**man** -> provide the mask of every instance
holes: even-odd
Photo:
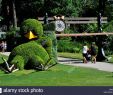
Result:
[[[95,42],[92,42],[90,50],[91,55],[91,59],[92,63],[96,63],[97,50],[97,46],[96,46]]]

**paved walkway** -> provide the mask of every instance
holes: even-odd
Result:
[[[9,56],[10,52],[0,52],[0,54],[2,54],[8,56]]]
[[[84,63],[80,60],[68,58],[59,57],[58,59],[61,64],[69,65],[76,66],[86,67],[93,68],[104,71],[113,72],[113,64],[108,63],[104,62],[96,62],[95,64],[90,62],[89,62],[86,64]]]
[[[94,63],[96,64],[89,62],[86,64],[81,61],[82,60],[68,58],[58,57],[59,63],[67,65],[77,66],[86,67],[93,68],[104,71],[113,72],[113,64],[112,64],[105,62],[98,62]],[[5,53],[0,52],[2,54],[9,56],[10,52],[3,52]]]

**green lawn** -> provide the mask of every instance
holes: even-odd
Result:
[[[82,54],[83,53],[74,53],[62,52],[58,52],[58,56],[71,58],[82,59],[83,59]]]
[[[58,64],[47,71],[43,71],[37,72],[33,70],[29,70],[19,71],[14,73],[8,74],[4,74],[1,70],[0,73],[0,86],[113,86],[113,74],[109,72],[100,71],[93,69],[77,67],[70,66]]]
[[[0,64],[4,62],[2,59],[2,57],[6,59],[7,61],[8,57],[4,55],[1,55],[0,53]]]
[[[113,73],[102,71],[101,71],[94,69],[79,67],[68,66],[66,65],[59,64],[51,68],[47,71],[43,71],[37,72],[33,70],[27,70],[19,71],[9,74],[4,74],[4,72],[2,71],[0,71],[0,86],[113,86]]]

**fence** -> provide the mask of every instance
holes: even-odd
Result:
[[[85,24],[98,23],[97,19],[98,21],[97,17],[65,17],[64,20],[67,26],[68,25],[69,26],[71,24]],[[75,36],[90,36],[103,35],[108,35],[106,36],[111,35],[113,35],[112,31],[111,33],[107,33],[103,32],[105,33],[82,33],[70,34],[66,34],[60,33],[62,34],[56,34],[57,37],[63,37],[61,36],[66,37],[72,36],[70,37]],[[107,23],[108,21],[107,22],[107,17],[102,17],[101,19],[101,23]],[[42,17],[38,17],[38,20],[42,22],[43,24],[44,22],[44,18]],[[48,21],[50,22],[55,20],[54,19],[53,17],[48,17]]]
[[[70,34],[62,34],[64,33],[60,34],[56,34],[57,37],[67,37],[80,36],[93,36],[104,35],[108,36],[109,35],[113,35],[113,32],[104,32],[100,33],[82,33]]]
[[[99,23],[97,21],[97,17],[65,17],[64,20],[66,24],[82,24],[95,23]],[[102,22],[100,23],[107,23],[107,17],[102,17],[101,20]],[[42,22],[40,23],[44,23],[44,17],[38,17],[38,20]],[[54,19],[53,17],[48,17],[48,21],[50,22],[55,20]]]

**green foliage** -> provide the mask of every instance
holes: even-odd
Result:
[[[98,11],[99,7],[99,0],[48,0],[50,1],[46,0],[26,0],[28,1],[24,0],[15,0],[16,14],[17,12],[18,18],[18,22],[20,23],[25,19],[32,18],[36,18],[41,16],[41,17],[45,15],[45,11],[46,12],[50,15],[49,16],[59,15],[57,14],[63,14],[61,15],[72,17],[72,16],[77,17],[82,16],[89,17],[93,17],[97,16]],[[113,16],[113,9],[113,5],[108,2],[106,1],[108,0],[104,0],[105,2],[105,6],[102,7],[104,11],[104,14],[102,15],[109,17],[111,20]],[[5,11],[7,4],[8,6],[10,5],[10,1],[8,1],[2,0],[2,9],[1,7],[2,11],[2,16],[3,14],[6,20],[7,15],[6,12],[7,14],[6,9]]]
[[[103,40],[105,40],[107,44],[106,44],[104,48],[105,48],[105,53],[106,55],[110,55],[113,54],[112,48],[113,46],[112,42],[113,44],[113,36],[111,35],[108,36],[104,37]],[[111,21],[105,25],[103,27],[103,31],[108,32],[113,32],[113,20]]]
[[[111,21],[105,25],[103,27],[103,31],[110,32],[112,32],[113,30],[113,26],[112,28],[113,24],[113,20]]]
[[[10,51],[16,46],[20,43],[20,38],[21,36],[19,34],[20,29],[19,28],[15,29],[14,28],[10,28],[10,30],[6,32],[6,38],[8,47],[7,50]]]
[[[3,62],[2,57],[6,59],[7,61],[8,57],[8,56],[0,54],[0,64],[4,63],[4,60]]]
[[[54,29],[55,31],[55,26],[54,22],[51,22],[51,23],[44,25],[44,35],[50,38],[52,42],[52,57],[56,63],[58,61],[57,58],[57,41],[55,33]],[[48,40],[48,42],[49,42],[49,41]],[[50,50],[50,49],[49,48],[49,50]]]
[[[4,19],[2,18],[4,17],[0,16],[0,21]]]
[[[72,42],[68,40],[58,40],[58,51],[61,52],[72,52],[76,53],[80,52],[82,47],[81,48],[81,44],[74,42]]]
[[[24,68],[24,60],[22,56],[16,55],[12,61],[11,62],[11,63],[16,64],[17,67],[21,70],[25,69]],[[19,61],[18,62],[18,60],[19,60]]]
[[[56,37],[54,32],[53,32],[49,34],[43,34],[43,28],[41,23],[35,19],[28,19],[24,21],[21,26],[20,29],[19,33],[20,33],[22,38],[24,39],[24,35],[28,33],[30,31],[32,31],[35,36],[37,36],[37,38],[35,39],[29,40],[28,39],[25,43],[18,46],[13,49],[9,57],[8,62],[8,63],[12,64],[16,64],[19,69],[21,70],[25,68],[28,69],[38,69],[45,70],[48,66],[56,63],[57,62],[57,58],[56,41]],[[52,24],[51,24],[49,25],[54,25]],[[47,28],[49,26],[48,24]]]
[[[87,26],[85,32],[93,33],[98,32],[97,29],[97,24],[87,24]]]
[[[27,32],[30,31],[34,32],[32,33],[38,36],[39,37],[41,37],[43,34],[43,28],[41,22],[37,21],[39,20],[33,19],[28,19],[24,21],[21,26],[20,30],[20,34],[23,35]]]
[[[55,26],[54,22],[50,22],[49,24],[43,25],[43,30],[46,31],[54,31],[55,30]]]
[[[33,41],[26,43],[18,46],[14,48],[14,51],[13,49],[9,57],[8,62],[9,63],[14,64],[18,62],[19,63],[24,63],[20,65],[24,66],[23,65],[30,68],[28,64],[28,61],[29,62],[33,62],[29,60],[31,60],[35,61],[36,60],[37,61],[37,65],[36,63],[35,66],[39,66],[39,64],[46,64],[49,59],[49,56],[47,52],[42,46],[38,44],[34,41]],[[29,63],[29,64],[33,65],[30,67],[34,67],[34,64],[33,63]],[[18,55],[22,57],[21,60],[18,58],[21,58],[16,55]],[[31,58],[36,58],[35,60]],[[18,68],[21,68],[22,70],[21,66]],[[17,56],[16,58],[14,57]],[[42,61],[39,60],[44,60]]]
[[[55,5],[51,8],[50,9],[51,13],[56,14],[62,14],[68,16],[78,16],[78,11],[81,10],[81,7],[78,1],[72,0],[66,0],[58,1],[60,0],[56,0],[51,2]]]
[[[20,29],[19,26],[17,29],[13,28],[10,28],[10,30],[6,32],[7,39],[8,38],[20,37],[19,33]]]
[[[67,27],[64,31],[64,34],[68,34],[73,33],[73,30],[72,30],[68,28]],[[69,41],[73,38],[70,37],[60,37],[57,39],[63,40],[67,40]]]

